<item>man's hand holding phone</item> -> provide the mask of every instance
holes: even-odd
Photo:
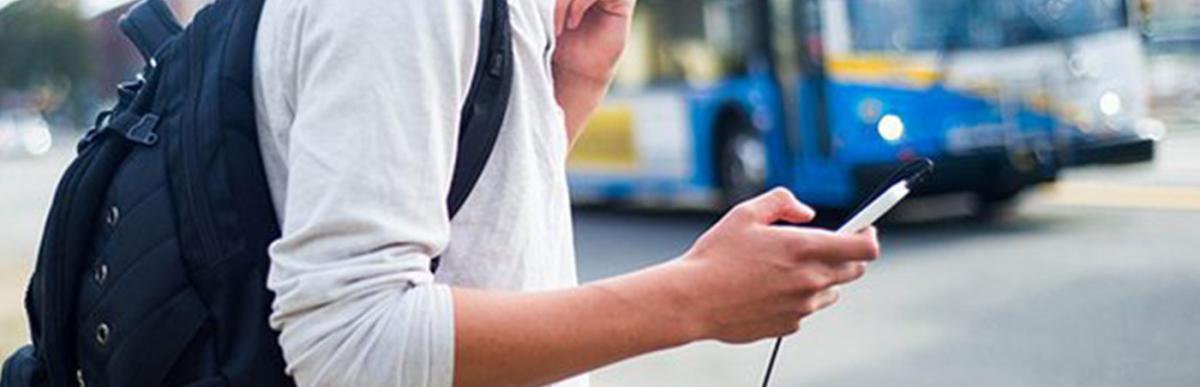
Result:
[[[694,321],[699,321],[700,338],[740,343],[786,335],[797,331],[803,318],[836,302],[838,298],[838,286],[860,278],[865,273],[866,263],[878,257],[880,251],[874,228],[851,234],[840,234],[816,228],[774,225],[781,221],[797,224],[809,223],[814,217],[814,211],[798,201],[788,190],[779,188],[738,205],[696,241],[692,248],[676,263],[687,274],[679,284],[692,307]]]

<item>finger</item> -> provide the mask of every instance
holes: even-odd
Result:
[[[877,240],[878,232],[874,226],[870,226],[855,234],[873,240]]]
[[[824,257],[829,261],[837,262],[858,261],[872,261],[878,258],[880,254],[880,248],[874,228],[869,228],[859,233],[851,235],[839,235],[835,234],[828,238],[821,239],[826,245],[824,249],[828,254]]]
[[[742,213],[753,222],[763,224],[771,224],[781,220],[796,223],[807,223],[815,217],[815,211],[802,203],[788,190],[784,188],[775,188],[768,192],[751,199],[738,205],[734,210]]]
[[[860,278],[866,273],[868,263],[860,261],[852,261],[838,264],[832,268],[833,285],[839,285],[848,283],[856,280]]]
[[[867,262],[856,261],[837,263],[832,264],[820,261],[805,261],[799,263],[792,280],[799,294],[805,295],[809,294],[854,281],[864,276],[867,269]]]
[[[807,260],[796,263],[791,275],[787,279],[793,287],[795,294],[806,299],[813,293],[822,291],[835,284],[837,278],[837,274],[832,266],[824,262],[815,260]]]
[[[592,7],[596,0],[575,0],[570,4],[570,8],[568,12],[568,24],[567,28],[574,29],[578,27],[581,23],[588,10]]]
[[[779,219],[793,224],[803,224],[811,222],[815,218],[816,214],[815,210],[799,201],[790,190],[783,189],[785,203],[782,204],[783,208],[779,215]]]
[[[859,233],[847,235],[811,228],[789,227],[780,227],[776,229],[781,238],[787,239],[787,243],[798,259],[805,260],[815,259],[831,263],[838,263],[856,261],[871,261],[879,257],[880,249],[873,227]]]
[[[827,308],[835,304],[840,297],[840,289],[837,287],[831,287],[813,295],[806,300],[806,303],[801,311],[801,318]]]
[[[855,238],[859,238],[865,245],[866,252],[868,256],[867,261],[875,260],[881,255],[881,247],[878,238],[878,232],[876,228],[872,226],[861,231],[853,236]]]
[[[760,321],[744,325],[739,329],[749,333],[745,335],[741,335],[722,340],[728,343],[735,344],[740,344],[749,343],[766,338],[772,338],[786,336],[796,333],[801,327],[801,322],[794,313],[789,312],[763,318]]]
[[[802,325],[801,320],[789,315],[787,316],[781,316],[780,318],[772,320],[771,328],[771,332],[768,337],[776,337],[789,336],[799,331]]]
[[[556,36],[561,34],[563,30],[567,19],[566,16],[567,11],[572,0],[556,0],[555,17],[555,30]]]

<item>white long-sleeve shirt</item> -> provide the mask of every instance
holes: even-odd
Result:
[[[288,369],[300,386],[451,386],[453,373],[454,319],[449,285],[510,290],[537,290],[573,286],[576,281],[569,204],[564,167],[567,143],[562,113],[555,101],[550,66],[554,37],[553,18],[554,0],[510,0],[516,66],[511,101],[496,147],[478,184],[462,210],[451,222],[444,203],[451,181],[461,106],[465,99],[476,60],[483,0],[268,0],[262,15],[255,55],[255,94],[261,149],[283,237],[272,245],[268,286],[277,293],[271,325],[278,330]],[[427,270],[432,256],[444,257],[436,277]],[[559,386],[586,386],[586,376]]]

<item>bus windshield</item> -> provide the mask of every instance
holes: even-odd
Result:
[[[682,82],[705,84],[745,71],[746,56],[753,45],[756,28],[746,0],[702,0],[699,4],[681,3],[676,0],[643,0],[638,2],[638,9],[633,22],[634,33],[617,75],[616,86],[633,88]]]
[[[1125,0],[1015,0],[1005,1],[983,0],[847,0],[846,4],[854,50],[864,51],[927,51],[998,48],[1066,39],[1111,30],[1125,28],[1128,24]]]

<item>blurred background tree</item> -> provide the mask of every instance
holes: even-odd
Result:
[[[80,13],[77,0],[20,0],[0,10],[0,108],[35,108],[56,121],[65,119],[77,125],[87,121],[89,93],[85,92],[91,72],[88,25]]]

